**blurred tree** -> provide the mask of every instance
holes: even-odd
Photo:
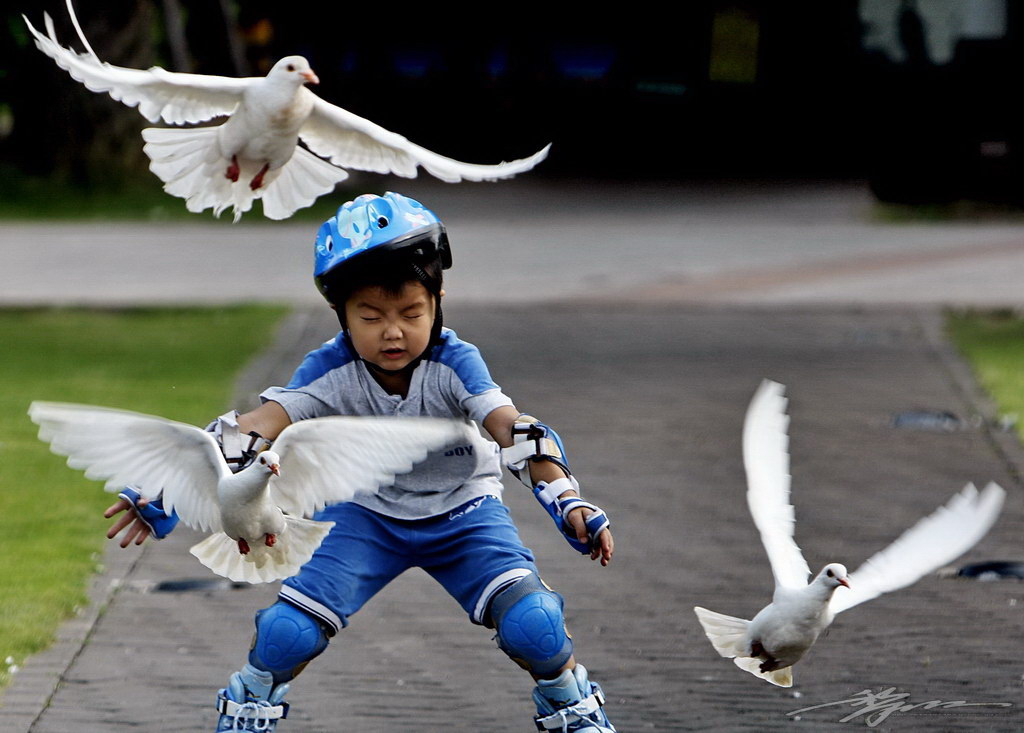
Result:
[[[162,0],[167,37],[171,57],[173,61],[170,69],[180,72],[193,72],[193,64],[185,35],[185,27],[183,10],[179,0]]]
[[[870,5],[890,19],[892,41],[921,63],[927,60],[921,40],[930,38],[912,12],[937,7],[938,0],[793,0],[698,0],[674,5],[671,21],[660,12],[625,12],[551,3],[541,11],[519,4],[506,4],[485,15],[438,3],[411,14],[405,6],[325,4],[304,10],[273,0],[75,0],[86,35],[102,59],[113,64],[236,76],[263,75],[282,55],[306,55],[321,80],[317,95],[440,153],[479,163],[524,156],[553,141],[552,155],[534,174],[608,175],[669,177],[865,175],[880,161],[893,170],[907,169],[901,151],[922,137],[931,147],[910,166],[922,181],[939,181],[933,152],[964,144],[982,149],[989,162],[1000,165],[1018,156],[1019,113],[1009,111],[1013,75],[1022,67],[1021,14],[1010,0],[948,0],[943,7],[962,8],[971,28],[1005,27],[950,41],[950,68],[935,69],[934,63],[894,64],[871,50],[872,22],[859,14]],[[62,0],[0,0],[0,168],[86,184],[150,176],[138,132],[150,122],[106,96],[88,92],[33,47],[20,16],[23,10],[40,29],[43,11],[49,12],[65,45],[79,46]],[[1002,26],[989,16],[1005,4]]]
[[[105,96],[90,92],[36,49],[18,10],[3,9],[0,30],[0,99],[10,108],[10,134],[0,141],[0,159],[29,175],[49,176],[63,181],[89,185],[113,182],[125,175],[136,176],[147,169],[139,134],[145,122],[137,112]],[[159,61],[157,49],[163,34],[154,3],[149,0],[106,0],[103,13],[82,14],[79,18],[84,34],[100,58],[119,65],[146,68]],[[62,0],[47,0],[36,3],[26,12],[36,29],[44,30],[43,11],[51,14],[61,44],[82,50]]]
[[[141,129],[151,124],[136,111],[105,95],[89,91],[36,48],[21,16],[23,10],[35,27],[45,33],[44,12],[52,16],[60,44],[83,52],[63,0],[41,0],[28,9],[10,7],[11,3],[0,4],[0,165],[33,176],[47,177],[54,181],[89,186],[130,185],[148,173],[148,160],[142,150]],[[101,10],[80,2],[76,9],[85,36],[101,60],[120,66],[144,69],[156,65],[175,70],[211,74],[248,75],[248,66],[234,2],[221,0],[105,0]]]

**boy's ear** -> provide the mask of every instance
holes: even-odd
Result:
[[[439,292],[439,297],[444,297],[445,295],[446,294],[444,289],[441,289]]]

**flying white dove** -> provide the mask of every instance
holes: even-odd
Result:
[[[964,553],[983,537],[999,515],[1006,492],[993,482],[980,492],[971,484],[851,573],[840,563],[828,563],[808,585],[809,567],[794,539],[795,511],[789,502],[790,484],[786,405],[782,385],[766,380],[761,384],[748,409],[743,432],[743,452],[748,484],[747,502],[766,551],[776,582],[772,601],[750,621],[713,612],[698,606],[694,609],[705,632],[720,656],[732,658],[737,666],[782,688],[792,686],[792,665],[801,659],[838,613],[875,597],[908,586]]]
[[[149,500],[161,496],[168,515],[173,509],[187,526],[214,534],[190,549],[212,571],[238,582],[270,582],[294,575],[310,558],[334,523],[303,519],[324,507],[391,484],[397,474],[408,472],[429,453],[468,438],[469,425],[463,421],[429,418],[326,417],[295,422],[282,430],[271,450],[263,451],[249,467],[233,475],[212,435],[201,428],[150,415],[93,406],[35,401],[30,405],[29,417],[40,426],[39,437],[57,454],[67,456],[69,467],[84,470],[87,478],[106,481],[106,490],[117,493],[130,484]]]
[[[342,167],[415,178],[418,165],[445,182],[493,180],[508,178],[533,168],[547,156],[550,144],[530,157],[496,165],[468,164],[438,155],[372,122],[322,100],[303,85],[320,82],[303,56],[289,56],[279,60],[265,77],[238,78],[170,72],[158,67],[142,70],[119,67],[100,61],[86,40],[69,1],[68,10],[86,52],[79,54],[58,44],[50,15],[43,14],[48,36],[41,35],[23,15],[38,48],[90,90],[105,93],[140,112],[147,120],[175,125],[204,122],[215,117],[229,116],[220,126],[181,128],[148,128],[142,131],[151,170],[165,182],[164,191],[185,199],[188,210],[197,213],[211,207],[217,216],[230,205],[236,222],[260,197],[266,217],[279,220],[310,204],[349,175]],[[300,137],[310,150],[297,144]]]

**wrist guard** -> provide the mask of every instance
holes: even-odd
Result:
[[[534,488],[530,476],[528,465],[530,461],[548,460],[556,464],[571,478],[571,474],[560,436],[553,429],[527,414],[521,414],[516,420],[512,429],[513,446],[502,449],[502,456],[508,470],[530,489]]]
[[[610,521],[604,511],[595,505],[574,495],[560,500],[558,496],[570,490],[579,491],[579,485],[574,477],[570,476],[550,483],[540,482],[533,489],[534,495],[550,515],[558,530],[572,547],[582,554],[589,554],[598,535],[610,526]],[[573,527],[566,520],[568,512],[580,507],[588,509],[592,512],[585,521],[589,540],[585,543],[580,542]]]
[[[161,498],[153,499],[143,506],[139,506],[139,502],[142,496],[138,490],[130,486],[126,486],[117,496],[127,501],[132,505],[132,509],[137,518],[147,526],[152,537],[156,540],[163,539],[174,529],[179,520],[177,514],[173,513],[169,516],[165,513]]]
[[[231,471],[237,473],[252,463],[258,453],[270,446],[272,443],[253,431],[243,438],[239,430],[237,422],[238,411],[232,410],[219,417],[206,426],[205,430],[213,434]],[[148,527],[151,535],[156,540],[163,539],[174,529],[180,519],[174,511],[169,517],[163,507],[162,496],[150,501],[144,506],[139,506],[139,501],[143,498],[140,492],[132,486],[127,486],[117,496],[129,502],[136,517]]]
[[[237,418],[239,414],[236,410],[231,410],[216,419],[206,426],[205,430],[213,434],[229,467],[233,473],[237,473],[252,463],[258,453],[270,447],[273,443],[255,432],[251,432],[246,435],[242,435],[238,427]]]

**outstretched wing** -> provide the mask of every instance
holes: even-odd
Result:
[[[748,485],[747,498],[749,508],[768,556],[777,586],[798,588],[806,586],[810,570],[794,538],[795,518],[794,509],[790,502],[790,481],[787,427],[789,419],[786,413],[787,402],[782,385],[765,379],[759,387],[748,408],[743,431],[743,453]]]
[[[393,483],[396,475],[410,471],[415,464],[425,459],[429,453],[470,439],[470,426],[465,421],[428,418],[351,417],[340,416],[304,420],[290,424],[273,444],[281,460],[281,475],[272,477],[270,482],[271,500],[287,513],[297,516],[309,516],[326,505],[349,500],[359,493],[368,494]]]
[[[79,54],[60,45],[56,38],[52,20],[47,13],[43,15],[48,35],[44,36],[23,16],[37,47],[91,91],[108,93],[111,97],[130,107],[137,107],[142,115],[153,123],[161,119],[172,124],[193,123],[232,113],[239,102],[243,91],[254,80],[205,75],[170,72],[158,67],[142,70],[119,67],[100,61],[89,48],[87,53]],[[68,7],[76,26],[77,22],[69,2]]]
[[[342,168],[350,168],[411,178],[417,176],[417,167],[421,166],[434,176],[446,182],[494,180],[508,178],[532,169],[547,156],[550,144],[530,157],[494,165],[483,165],[464,163],[434,153],[368,120],[329,103],[309,92],[315,99],[312,114],[300,130],[300,136],[312,151]]]
[[[989,483],[981,493],[970,482],[966,487],[933,513],[918,522],[887,547],[874,555],[849,576],[849,588],[837,588],[830,603],[830,610],[835,614],[886,593],[911,585],[925,575],[954,560],[967,551],[981,539],[997,519],[1005,498],[1005,491],[995,483]]]
[[[68,457],[68,466],[85,471],[86,478],[106,481],[106,490],[117,493],[126,485],[136,486],[145,498],[154,499],[162,494],[166,511],[176,510],[181,520],[190,526],[208,531],[220,531],[220,518],[216,490],[218,479],[230,472],[212,435],[194,426],[134,412],[84,405],[35,401],[29,407],[29,417],[40,426],[39,439],[49,443],[53,452]]]

